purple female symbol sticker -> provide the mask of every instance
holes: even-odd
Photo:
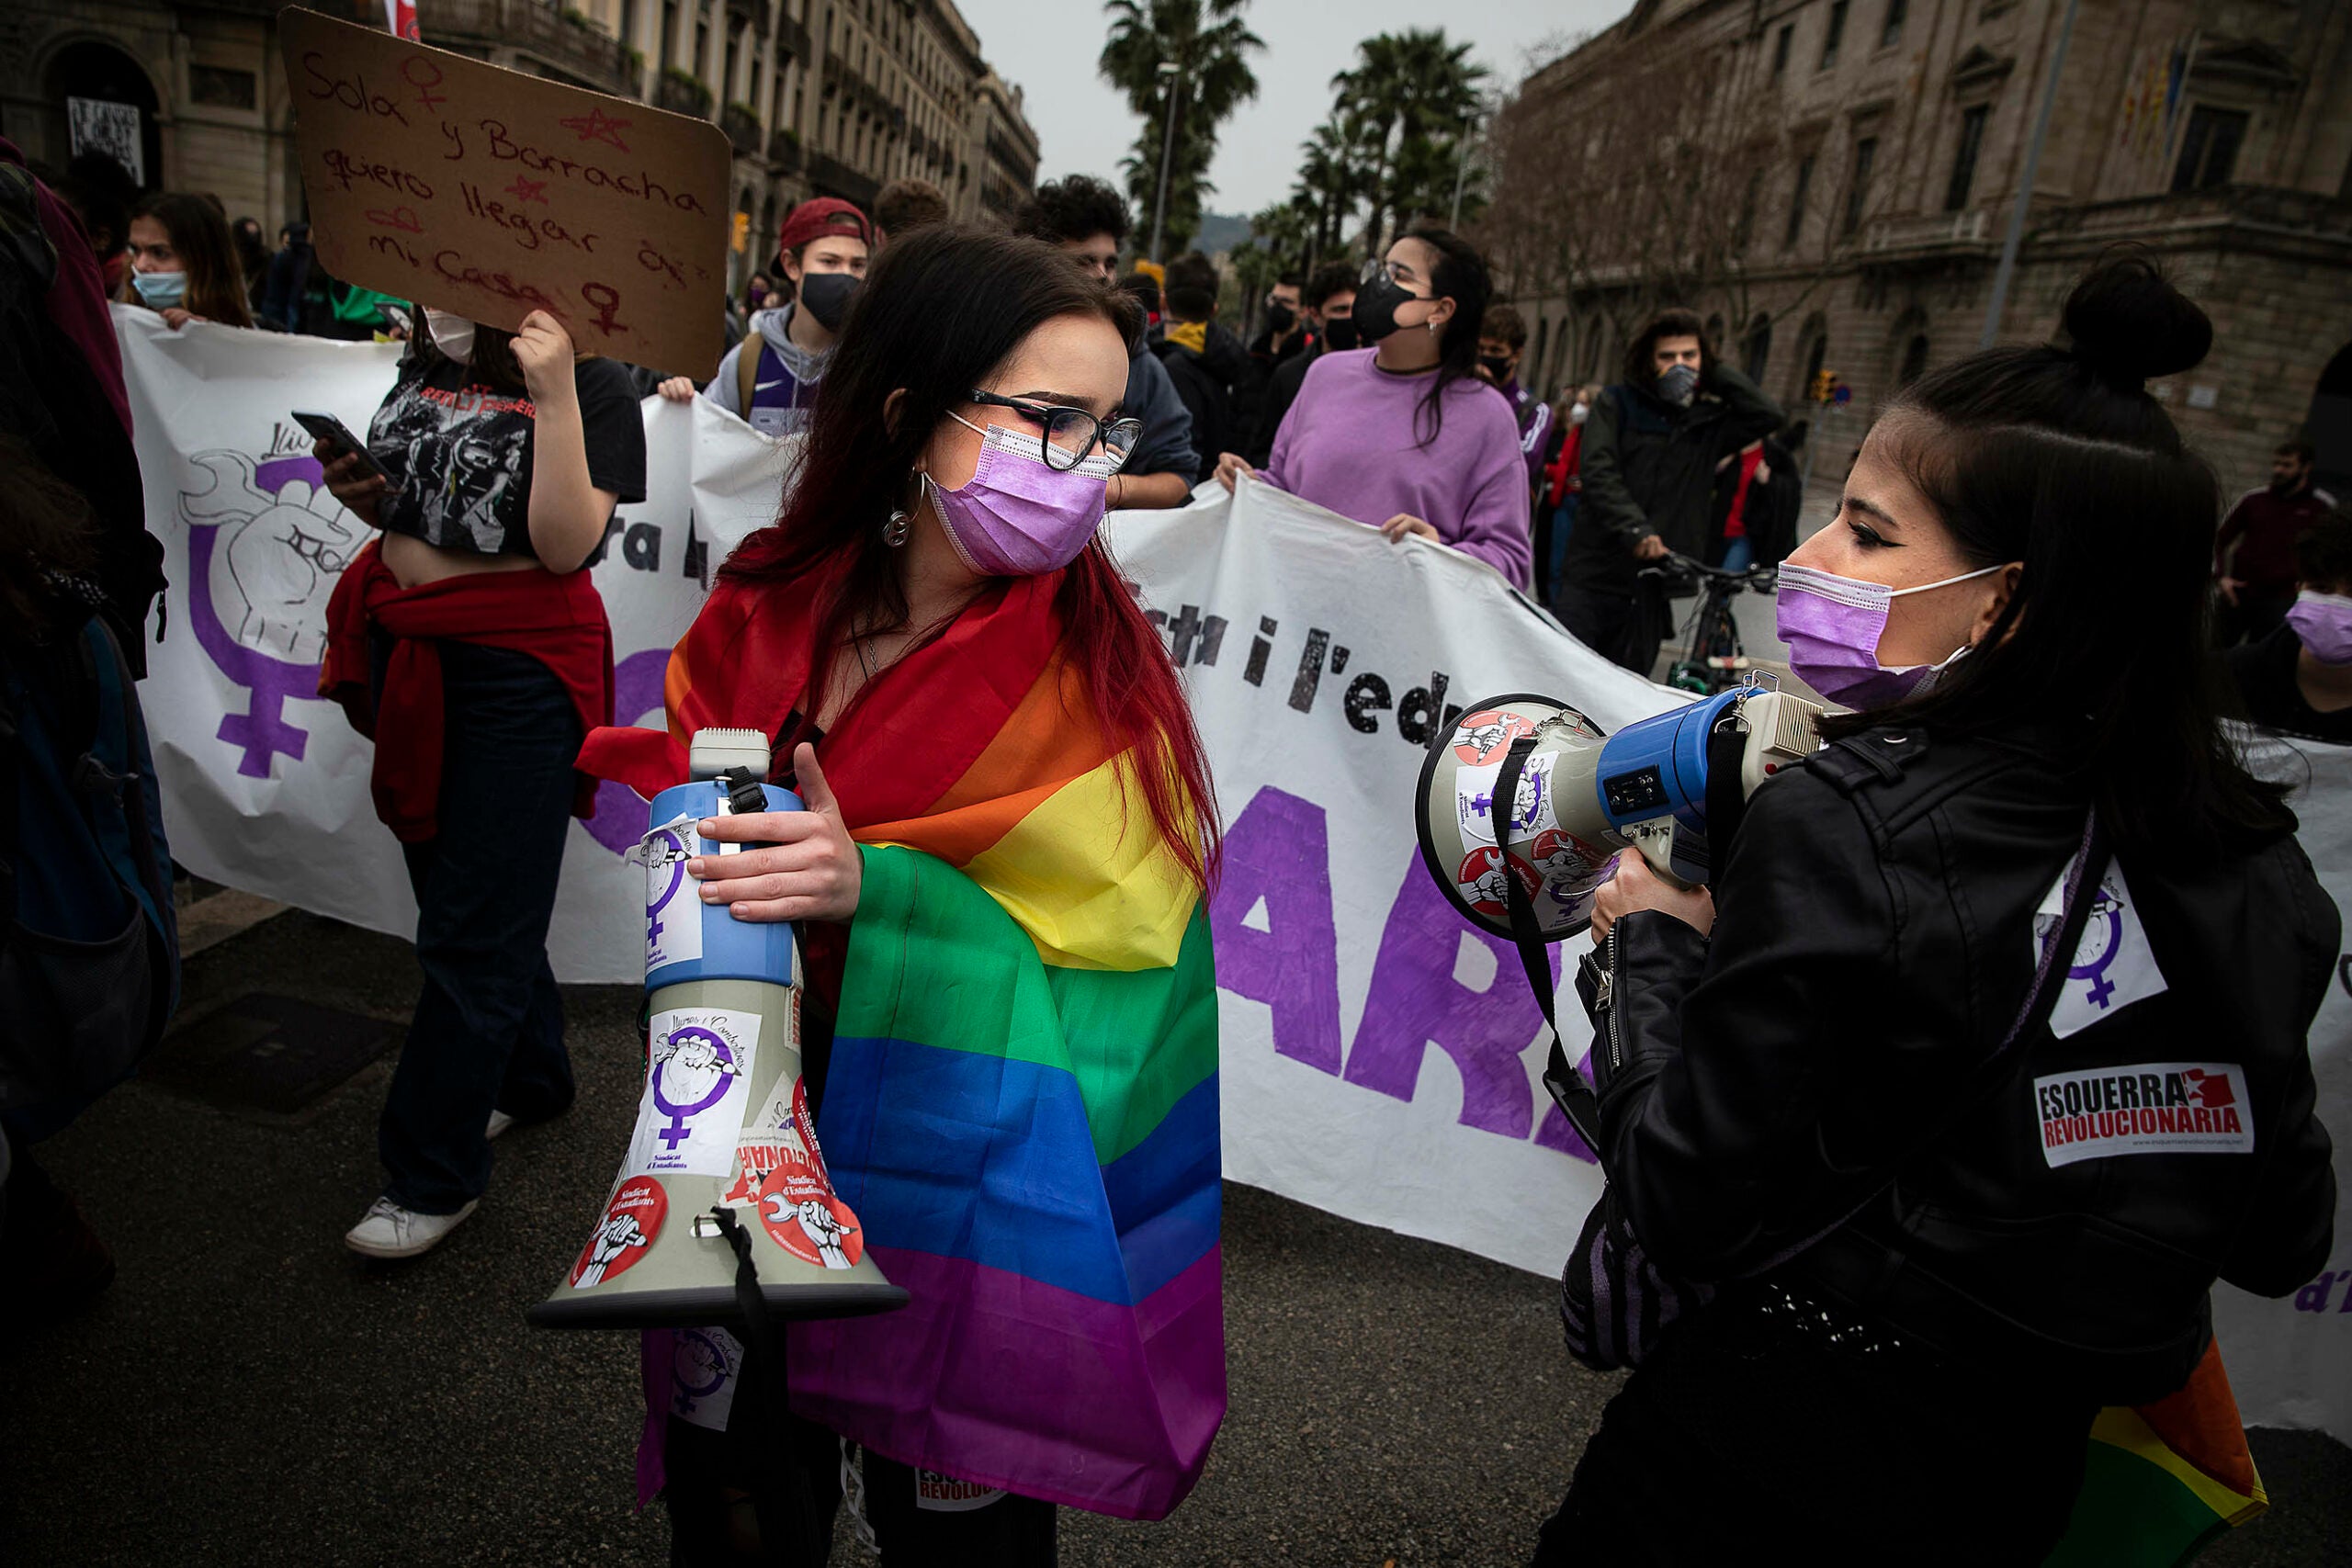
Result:
[[[750,1093],[763,1018],[757,1011],[700,1007],[662,1010],[651,1017],[650,1061],[628,1156],[628,1173],[666,1175],[685,1173],[724,1178],[730,1172]]]
[[[641,851],[648,873],[646,946],[647,973],[670,964],[701,959],[703,953],[702,909],[697,899],[681,897],[690,881],[685,871],[686,861],[697,852],[698,840],[687,820],[683,818],[650,831],[642,841]]]
[[[728,1043],[710,1029],[688,1026],[673,1031],[664,1048],[658,1048],[650,1077],[651,1098],[656,1108],[670,1118],[669,1124],[655,1133],[672,1152],[693,1134],[688,1123],[693,1117],[718,1104],[740,1079],[740,1068]],[[675,1100],[667,1091],[665,1071],[678,1091]]]

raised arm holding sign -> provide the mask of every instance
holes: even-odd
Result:
[[[714,124],[496,66],[296,7],[280,13],[285,68],[296,115],[300,166],[319,260],[335,276],[511,331],[536,309],[556,316],[582,352],[659,367],[709,365],[719,354],[727,242],[729,143]]]

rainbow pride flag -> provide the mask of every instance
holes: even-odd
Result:
[[[2216,1344],[2211,1342],[2184,1389],[2154,1405],[2105,1408],[2093,1424],[2085,1479],[2065,1538],[2045,1562],[2045,1568],[2165,1568],[2189,1561],[2216,1537],[2259,1516],[2268,1506]]]
[[[1059,1504],[1132,1517],[1163,1517],[1195,1484],[1227,1404],[1221,1282],[1216,1000],[1205,905],[1153,826],[1127,752],[1111,753],[1059,643],[1048,578],[1013,581],[876,680],[818,744],[828,780],[865,856],[860,905],[842,952],[836,929],[803,929],[812,1016],[835,1015],[818,1130],[835,1190],[863,1222],[871,1253],[912,1303],[884,1317],[793,1326],[793,1406],[895,1461]],[[649,791],[684,775],[684,740],[710,724],[782,730],[807,684],[809,587],[754,593],[723,585],[673,655],[666,688],[672,731],[598,729],[582,753],[583,769]]]

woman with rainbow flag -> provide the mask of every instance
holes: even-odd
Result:
[[[807,1081],[838,1193],[864,1220],[875,1257],[913,1304],[884,1318],[795,1326],[790,1339],[793,1443],[825,1521],[842,1495],[832,1434],[862,1449],[863,1512],[889,1563],[1052,1562],[1057,1504],[1147,1519],[1167,1515],[1195,1483],[1224,1411],[1216,1000],[1204,891],[1217,850],[1212,787],[1176,671],[1096,534],[1112,475],[1139,434],[1120,412],[1136,307],[1039,242],[940,227],[890,246],[854,305],[780,519],[740,546],[668,670],[669,732],[605,728],[589,737],[581,765],[650,795],[685,776],[685,739],[705,726],[757,727],[809,809],[706,823],[706,835],[775,846],[690,862],[705,897],[742,919],[797,921],[805,955]],[[680,1561],[727,1562],[745,1547],[765,1434],[752,1399],[736,1401],[722,1430],[670,1419],[667,1348],[650,1345],[641,1493],[667,1487]]]

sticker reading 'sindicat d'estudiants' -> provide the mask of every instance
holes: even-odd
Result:
[[[576,1262],[569,1281],[575,1290],[594,1286],[627,1271],[653,1246],[666,1216],[667,1193],[658,1179],[640,1176],[625,1180],[614,1194],[605,1213]]]

